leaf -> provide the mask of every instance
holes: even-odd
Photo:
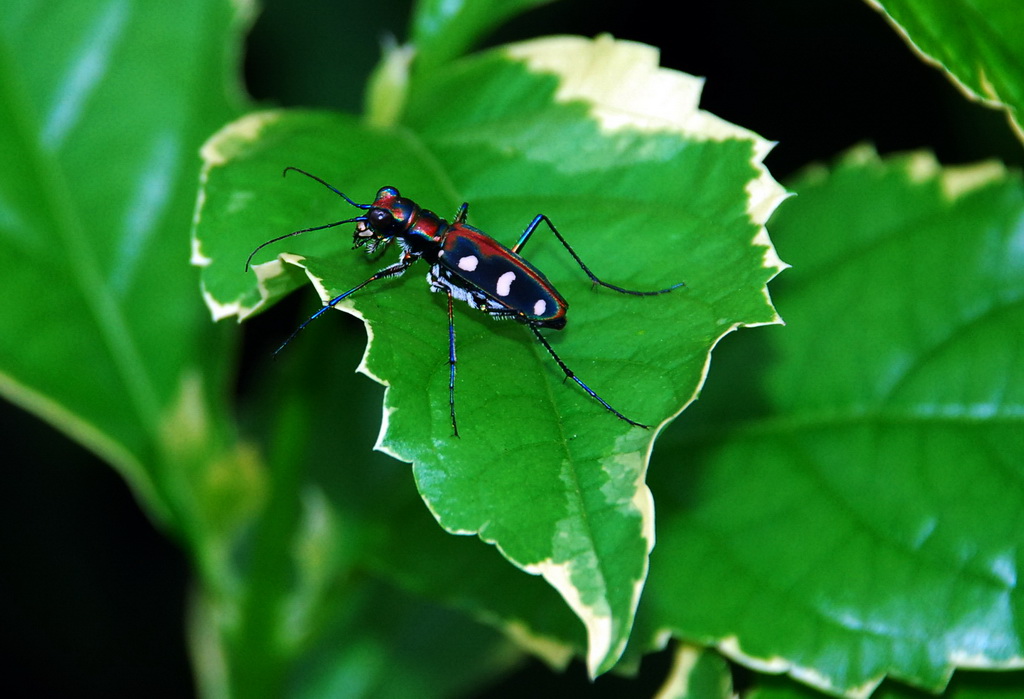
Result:
[[[941,690],[956,667],[1004,668],[1021,666],[1019,564],[1024,405],[1019,338],[1024,334],[1024,189],[1019,176],[992,164],[943,169],[921,152],[882,160],[866,149],[857,149],[828,171],[815,168],[793,186],[798,196],[778,214],[771,229],[795,267],[774,290],[788,327],[724,345],[715,356],[718,370],[688,422],[662,440],[664,459],[653,465],[651,486],[660,503],[658,545],[640,619],[648,639],[661,629],[707,644],[758,670],[783,673],[831,693],[865,697],[887,675],[933,692]]]
[[[413,15],[412,42],[417,52],[417,65],[419,69],[430,69],[459,56],[478,41],[484,35],[512,17],[536,6],[552,2],[547,0],[420,0]]]
[[[1024,15],[1017,0],[960,0],[938,3],[921,0],[866,0],[879,11],[923,59],[939,68],[970,98],[1005,111],[1018,137],[1024,141],[1022,118],[1024,114],[1024,44],[1019,40],[1024,33]]]
[[[248,696],[335,697],[446,697],[464,695],[491,681],[519,658],[509,642],[493,631],[457,613],[401,593],[369,578],[360,578],[343,587],[344,603],[317,609],[318,617],[300,632],[316,631],[303,639],[301,651],[290,666],[287,680],[279,685],[247,686]],[[203,652],[197,658],[201,679],[217,676],[210,666],[216,655],[214,640],[194,637],[193,641]],[[197,635],[217,627],[216,606],[207,600],[203,601],[193,627]],[[201,686],[203,696],[222,693],[224,688],[213,683]],[[236,672],[249,658],[231,658],[238,663],[230,668]]]
[[[727,699],[738,696],[734,690],[729,665],[719,654],[690,645],[681,644],[675,649],[673,667],[666,681],[657,694],[658,699],[711,699],[715,697]]]
[[[471,201],[470,222],[510,245],[536,212],[547,213],[594,272],[615,284],[656,290],[685,279],[687,289],[656,298],[626,297],[592,285],[553,237],[540,230],[524,252],[570,300],[570,328],[547,336],[568,365],[621,412],[659,427],[692,400],[706,371],[708,351],[721,336],[741,325],[778,322],[764,286],[781,268],[761,224],[784,194],[760,165],[766,142],[695,108],[701,82],[657,67],[654,50],[605,38],[536,41],[482,54],[411,81],[403,128],[374,128],[340,115],[275,111],[250,116],[225,128],[206,145],[203,202],[196,221],[194,246],[208,303],[217,317],[251,315],[299,284],[298,270],[306,271],[325,301],[361,282],[395,258],[368,261],[350,251],[349,230],[332,229],[289,239],[256,256],[255,275],[243,275],[242,263],[257,244],[290,231],[349,218],[359,212],[315,182],[278,176],[285,165],[297,166],[327,179],[357,201],[370,201],[379,185],[394,185],[430,209],[454,212],[462,201]],[[457,393],[461,439],[453,439],[449,422],[446,302],[428,292],[417,274],[378,283],[337,307],[366,320],[370,339],[361,369],[388,387],[378,448],[412,464],[420,492],[444,528],[453,533],[477,534],[526,571],[545,575],[589,629],[588,664],[594,674],[611,667],[625,643],[646,571],[653,511],[643,477],[656,430],[630,428],[572,385],[524,327],[491,319],[460,304],[455,319],[459,355]],[[311,327],[299,341],[316,342]]]
[[[159,473],[160,443],[167,416],[193,387],[219,383],[224,374],[216,347],[222,335],[211,331],[194,296],[194,276],[181,261],[193,203],[196,149],[211,128],[236,113],[225,91],[225,41],[241,21],[233,3],[192,0],[159,9],[124,0],[59,3],[11,0],[0,14],[0,181],[0,265],[4,269],[2,294],[9,300],[0,311],[0,389],[7,398],[54,424],[118,468],[155,516],[167,523],[178,500],[169,479],[182,478],[181,470]],[[217,429],[206,414],[193,414],[192,432],[177,435],[178,444],[193,444]]]
[[[948,686],[940,695],[945,699],[1012,699],[1021,696],[1022,672],[957,672]],[[758,686],[746,695],[751,699],[820,699],[821,694],[784,677],[772,676],[758,676]],[[924,695],[921,691],[893,682],[885,682],[871,695],[873,699],[920,699]]]
[[[564,670],[574,655],[586,653],[586,639],[579,622],[555,591],[539,577],[511,575],[506,561],[497,555],[495,549],[474,538],[450,536],[434,525],[430,513],[425,510],[412,482],[396,482],[390,485],[389,498],[376,500],[371,506],[376,513],[387,512],[386,516],[367,517],[364,521],[371,532],[361,562],[380,577],[428,599],[437,600],[479,618],[500,629],[519,646],[555,669]]]

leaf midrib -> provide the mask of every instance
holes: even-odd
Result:
[[[34,182],[43,204],[40,208],[48,213],[51,228],[60,244],[51,247],[51,254],[64,254],[67,267],[72,271],[72,280],[107,347],[112,365],[123,380],[133,407],[149,434],[154,434],[159,423],[160,408],[154,384],[146,369],[124,313],[100,271],[95,253],[79,220],[66,177],[55,156],[41,148],[41,132],[32,126],[42,122],[35,117],[27,92],[23,87],[19,72],[14,70],[8,57],[10,51],[0,51],[0,71],[3,75],[2,99],[6,99],[16,117],[12,126],[23,143],[30,144],[26,150],[30,157],[23,170],[24,179]]]

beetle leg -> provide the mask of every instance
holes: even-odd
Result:
[[[306,326],[353,293],[378,280],[401,275],[417,258],[413,256],[406,254],[401,261],[379,271],[365,281],[332,299],[304,322],[274,351],[275,358]]]
[[[649,296],[663,294],[686,285],[681,282],[664,289],[653,291],[641,291],[626,289],[603,281],[597,277],[581,259],[575,251],[563,237],[547,216],[539,213],[531,222],[515,245],[510,249],[518,255],[542,221],[543,221],[581,268],[595,284],[608,288],[620,293],[642,296]]]
[[[614,408],[602,398],[577,376],[568,367],[554,350],[534,323],[526,323],[530,328],[539,341],[545,348],[562,370],[567,378],[572,380],[576,383],[587,393],[609,411],[622,420],[634,426],[649,429],[649,426],[632,420]]]
[[[450,288],[445,287],[445,291],[447,296],[447,305],[449,325],[449,385],[450,417],[453,430],[453,436],[459,437],[457,426],[455,404],[456,351],[456,344],[454,322],[453,294]]]

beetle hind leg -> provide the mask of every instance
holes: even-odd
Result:
[[[681,282],[660,290],[648,291],[641,291],[628,289],[608,283],[597,277],[583,261],[546,215],[538,214],[531,222],[515,245],[510,249],[518,255],[522,249],[539,226],[541,222],[545,223],[550,230],[569,253],[577,264],[591,280],[593,283],[620,293],[638,296],[651,296],[664,294],[685,286],[685,282]]]
[[[615,409],[584,382],[567,366],[543,335],[535,324],[527,322],[527,324],[538,340],[545,348],[564,373],[566,378],[570,379],[580,386],[583,390],[606,409],[620,419],[633,426],[645,429],[649,429],[648,425],[634,421]]]

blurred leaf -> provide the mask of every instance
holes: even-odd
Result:
[[[1024,385],[1019,374],[1024,318],[1024,194],[1020,176],[993,164],[941,169],[927,154],[882,159],[862,148],[852,152],[829,171],[815,168],[794,185],[798,196],[773,219],[772,232],[795,267],[774,289],[788,326],[724,344],[716,353],[716,376],[685,423],[665,436],[650,481],[659,505],[659,544],[638,622],[648,639],[665,627],[687,639],[717,645],[722,652],[759,670],[784,673],[830,692],[865,697],[886,675],[932,691],[941,691],[955,667],[995,668],[1021,666],[1021,594],[1017,585],[1024,454]]]
[[[729,664],[720,654],[691,645],[681,644],[675,650],[672,671],[657,694],[655,699],[731,699],[735,696]]]
[[[277,174],[290,164],[328,179],[356,201],[370,201],[379,185],[394,185],[430,209],[453,212],[462,201],[471,201],[470,222],[510,245],[535,213],[547,213],[597,275],[626,287],[657,289],[685,279],[689,288],[658,298],[624,297],[592,286],[558,242],[541,230],[525,252],[571,302],[570,329],[547,336],[570,367],[623,413],[655,425],[664,424],[694,397],[706,369],[707,354],[718,338],[740,325],[777,322],[764,285],[781,267],[761,226],[783,194],[759,164],[768,147],[760,138],[696,109],[701,81],[657,68],[657,55],[648,47],[605,39],[535,41],[463,60],[438,75],[421,75],[411,85],[403,129],[371,128],[351,118],[328,114],[271,112],[252,115],[227,127],[204,147],[203,203],[195,227],[195,261],[203,267],[204,294],[216,317],[251,315],[299,284],[305,269],[325,300],[361,282],[393,259],[368,260],[350,251],[350,227],[320,231],[274,245],[279,258],[256,266],[254,275],[243,275],[242,264],[256,244],[293,230],[349,218],[359,213],[318,184]],[[413,464],[419,490],[442,525],[452,533],[477,533],[524,570],[545,575],[588,626],[590,671],[603,671],[613,663],[626,640],[645,575],[653,513],[642,475],[655,432],[629,427],[569,383],[524,327],[496,322],[461,305],[456,314],[460,357],[457,394],[462,439],[452,439],[448,411],[447,319],[444,299],[414,279],[385,280],[337,307],[367,320],[372,336],[361,369],[388,386],[379,448]],[[459,106],[439,114],[438,100]],[[315,343],[312,328],[301,341]]]
[[[446,697],[466,695],[510,668],[521,657],[508,641],[492,630],[457,613],[409,596],[373,581],[347,590],[343,615],[327,625],[315,647],[305,649],[301,661],[294,670],[289,695],[296,697]]]
[[[412,41],[415,46],[420,69],[431,69],[460,56],[489,32],[507,20],[532,8],[553,0],[419,0],[413,14]]]
[[[958,671],[941,695],[945,699],[1013,699],[1024,695],[1024,672],[972,672]],[[748,699],[821,699],[822,694],[783,676],[762,676],[757,677],[756,688],[744,695]],[[937,695],[886,680],[871,695],[872,699],[929,699]]]
[[[325,325],[332,364],[327,371],[318,359],[325,351],[315,343],[296,343],[282,360],[255,367],[256,380],[247,379],[240,420],[250,433],[271,435],[263,469],[268,480],[263,505],[226,552],[230,567],[227,583],[206,584],[194,601],[191,629],[193,659],[205,695],[265,696],[407,696],[412,685],[417,696],[444,696],[465,692],[500,673],[522,657],[507,640],[460,612],[439,609],[452,596],[425,594],[396,577],[412,594],[395,591],[371,562],[383,536],[401,543],[404,512],[420,516],[411,525],[424,527],[439,538],[453,541],[429,520],[410,478],[408,466],[372,450],[382,390],[379,385],[339,367],[355,367],[364,340],[358,323],[341,315]],[[443,569],[448,559],[415,560],[416,551],[408,554],[410,567]],[[474,544],[509,573],[508,563],[481,542],[460,538],[460,542]],[[417,552],[422,556],[445,555],[436,547]]]
[[[925,0],[866,0],[882,13],[911,46],[927,62],[937,65],[970,98],[1004,110],[1018,137],[1024,141],[1024,44],[1024,14],[1019,0],[956,0],[944,2]]]
[[[430,604],[387,587],[374,580],[364,579],[344,587],[344,604],[335,605],[304,631],[317,631],[301,645],[301,652],[292,659],[287,678],[276,678],[272,684],[251,685],[247,682],[232,684],[232,691],[245,690],[237,696],[340,697],[448,697],[467,693],[511,667],[520,657],[507,641],[492,630],[457,613]],[[197,635],[218,626],[214,605],[201,604],[193,621],[193,646],[205,652],[196,659],[200,678],[208,680],[218,674],[211,668],[217,655],[211,642]],[[225,683],[209,682],[201,685],[203,696],[223,695]],[[253,659],[234,657],[233,671]],[[249,678],[266,675],[247,672]]]
[[[203,0],[163,5],[124,0],[51,3],[28,0],[10,0],[0,15],[0,190],[0,264],[5,302],[0,313],[0,390],[8,398],[52,423],[116,466],[142,498],[149,512],[166,521],[172,510],[191,507],[181,499],[181,468],[161,472],[161,449],[187,449],[202,441],[206,450],[223,424],[211,424],[204,391],[223,380],[223,333],[212,331],[194,296],[194,272],[181,262],[187,254],[186,233],[194,200],[196,149],[212,128],[234,114],[236,101],[226,93],[228,59],[234,62],[241,19],[237,3]],[[159,445],[169,414],[197,396],[190,419],[177,425],[190,431],[175,435],[174,444]]]

